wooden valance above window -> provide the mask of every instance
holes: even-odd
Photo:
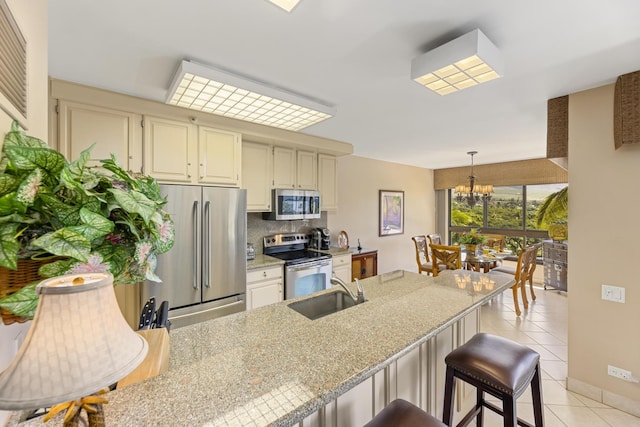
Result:
[[[564,183],[568,182],[568,172],[550,160],[546,159],[527,160],[474,166],[474,173],[477,177],[478,183],[485,185],[490,184],[496,186],[521,185]],[[434,171],[434,189],[438,190],[449,189],[468,181],[470,170],[469,166],[453,168],[439,169]]]

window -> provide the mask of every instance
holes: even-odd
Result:
[[[0,46],[0,57],[2,61],[0,65],[0,108],[20,123],[24,127],[26,127],[27,107],[27,73],[26,54],[27,44],[17,25],[5,0],[0,0]]]
[[[539,207],[543,204],[547,197],[565,187],[567,184],[546,184],[542,185],[510,186],[495,187],[491,199],[486,201],[480,201],[470,208],[465,202],[458,202],[452,195],[452,191],[449,192],[450,208],[449,228],[450,242],[455,243],[459,234],[472,228],[477,228],[486,233],[506,235],[505,247],[516,253],[521,249],[548,238],[546,223],[538,228],[536,218]]]
[[[506,186],[504,187],[495,187],[493,195],[487,204],[487,227],[492,228],[501,228],[518,229],[522,228],[523,204],[523,186]]]

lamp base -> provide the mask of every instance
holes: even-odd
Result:
[[[86,415],[86,419],[84,419],[82,409],[78,410],[68,421],[63,422],[63,427],[84,427],[88,425],[88,427],[106,427],[104,412],[102,404],[95,404],[91,406],[97,411],[93,413],[87,411]]]
[[[63,427],[78,427],[87,425],[90,427],[105,427],[104,409],[102,405],[109,402],[102,396],[97,395],[107,392],[109,388],[105,388],[96,394],[72,401],[59,404],[53,406],[43,420],[45,422],[49,421],[52,417],[66,409],[65,416],[63,422]],[[82,414],[82,408],[87,412],[87,420],[83,419]]]
[[[103,405],[101,404],[97,404],[93,406],[97,411],[94,413],[88,413],[88,417],[89,427],[105,427],[106,425],[104,414]]]

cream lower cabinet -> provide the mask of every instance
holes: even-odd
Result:
[[[263,212],[271,210],[271,201],[272,165],[272,146],[264,144],[243,141],[242,146],[242,182],[241,187],[247,190],[247,211],[252,212]]]
[[[439,419],[442,418],[446,366],[444,360],[447,354],[464,343],[479,331],[479,307],[435,336],[390,363],[383,369],[354,387],[303,420],[300,425],[304,427],[345,427],[366,424],[389,403],[398,398],[407,400]],[[475,388],[459,382],[456,388],[456,403],[454,407],[454,422],[458,423],[467,411],[473,407],[475,399]]]
[[[58,104],[58,149],[69,160],[76,160],[82,151],[93,145],[91,159],[109,159],[112,153],[116,158],[118,163],[126,169],[137,172],[141,171],[142,165],[142,128],[141,123],[142,115],[79,103],[60,100]]]
[[[352,281],[351,268],[351,253],[341,255],[334,255],[332,258],[333,274],[346,283],[350,283]]]
[[[247,282],[246,305],[247,310],[253,309],[278,302],[283,301],[283,278],[282,267],[281,265],[267,267],[254,269],[247,271]]]

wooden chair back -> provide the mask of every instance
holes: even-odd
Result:
[[[505,239],[505,235],[493,234],[484,234],[484,233],[480,235],[485,238],[485,242],[484,245],[489,247],[492,248],[498,246],[500,251],[504,250]]]
[[[429,240],[429,244],[432,245],[430,244],[442,245],[442,239],[440,235],[435,233],[433,234],[426,235]]]
[[[523,249],[519,254],[515,274],[515,283],[512,287],[515,311],[517,316],[520,316],[521,312],[518,300],[518,289],[520,290],[524,308],[528,309],[528,300],[526,294],[526,282],[530,279],[532,284],[532,276],[536,263],[536,255],[539,248],[535,245]],[[532,289],[532,299],[535,299],[535,296]]]
[[[431,265],[429,261],[429,256],[427,246],[427,238],[423,235],[412,236],[412,240],[414,241],[416,254],[416,260],[418,267],[418,272],[420,275],[423,271],[429,274],[431,273]]]
[[[432,257],[432,262],[433,266],[432,271],[433,276],[437,276],[439,272],[438,264],[445,265],[447,269],[458,269],[462,268],[461,254],[461,250],[460,246],[453,246],[430,244],[430,246]]]

